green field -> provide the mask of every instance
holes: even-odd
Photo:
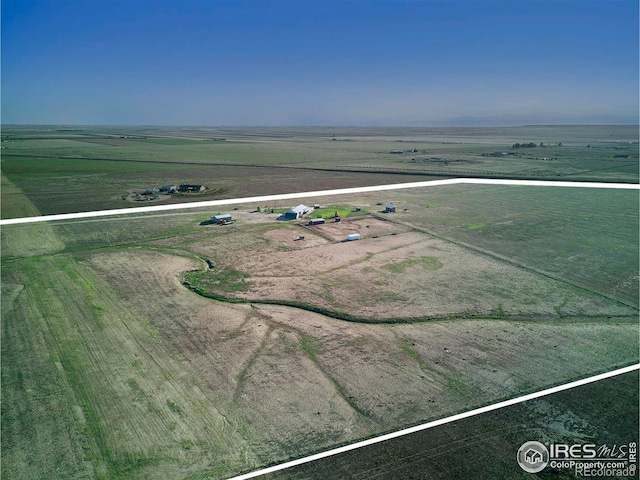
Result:
[[[309,200],[345,214],[344,221],[311,228],[276,221],[278,214],[255,212],[255,205],[12,226],[2,227],[2,437],[3,475],[8,478],[187,479],[222,478],[346,443],[638,362],[638,191],[460,185]],[[5,178],[6,208],[17,215],[38,215],[39,211],[23,194]],[[222,302],[194,294],[181,283],[191,274],[206,279],[201,286]],[[238,220],[232,226],[201,225],[213,214],[229,212]],[[433,318],[432,308],[464,306],[448,318]],[[361,242],[331,242],[354,229],[364,233]],[[359,315],[346,321],[319,313],[324,308]],[[397,321],[407,307],[420,310],[422,318]],[[389,201],[398,207],[395,214],[378,213]],[[552,411],[553,417],[566,418],[566,405]],[[292,206],[285,202],[273,203],[275,212]],[[630,402],[619,415],[635,415]]]

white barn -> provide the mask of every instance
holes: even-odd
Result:
[[[285,220],[295,220],[301,218],[309,213],[313,211],[313,208],[301,204],[285,212],[284,217]]]

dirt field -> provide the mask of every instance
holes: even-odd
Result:
[[[500,318],[549,318],[634,316],[638,310],[595,293],[442,240],[420,232],[411,232],[408,227],[372,216],[304,228],[323,234],[319,236],[304,234],[305,240],[296,240],[304,231],[299,225],[289,226],[271,231],[239,230],[221,242],[219,238],[198,240],[187,248],[212,260],[218,268],[189,278],[215,293],[216,285],[232,297],[256,301],[267,299],[298,302],[344,312],[367,320],[422,320],[432,318],[476,316],[490,316]],[[220,283],[218,272],[230,267],[246,274],[242,287]],[[362,233],[362,241],[331,243],[326,238],[343,239],[350,233]],[[252,247],[241,256],[234,253],[230,244]]]
[[[17,300],[18,305],[42,290],[43,283],[54,289],[32,312],[49,318],[49,330],[58,338],[68,338],[59,347],[64,372],[76,365],[77,381],[84,380],[87,386],[80,406],[101,433],[102,466],[109,477],[150,478],[162,470],[164,478],[181,478],[187,471],[211,474],[213,478],[292,457],[428,419],[432,419],[533,390],[633,361],[637,353],[637,323],[631,320],[574,319],[571,323],[467,320],[400,325],[366,325],[338,321],[293,308],[264,305],[230,305],[199,298],[182,288],[175,272],[197,267],[190,261],[153,251],[98,252],[75,262],[63,262],[65,274],[54,284],[49,280],[63,265],[40,262],[37,274],[41,283],[31,281]],[[80,275],[73,303],[54,304],[57,288],[75,292],[65,279]],[[86,323],[76,309],[98,311],[93,322]],[[66,357],[80,345],[85,345],[72,363]],[[125,452],[136,452],[136,463]],[[236,454],[245,451],[242,462]],[[85,383],[72,384],[76,390]]]

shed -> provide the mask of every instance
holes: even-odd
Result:
[[[314,209],[301,204],[299,206],[293,207],[284,214],[284,220],[295,220],[300,218],[312,211]]]
[[[309,220],[309,225],[317,225],[326,223],[324,218],[313,218]]]
[[[229,223],[233,221],[232,216],[228,214],[222,214],[220,215],[216,215],[211,217],[211,222],[214,223],[218,224],[223,223]]]
[[[169,193],[173,192],[177,190],[177,186],[175,185],[165,185],[159,188],[160,192],[165,192]]]
[[[395,206],[391,205],[386,205],[385,210],[385,212],[390,213],[392,213],[396,211],[396,210]]]
[[[359,240],[361,239],[361,235],[358,233],[354,233],[356,234],[351,234],[347,235],[347,241],[352,241]]]

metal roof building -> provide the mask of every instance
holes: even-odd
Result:
[[[294,220],[298,219],[311,212],[314,209],[301,204],[285,212],[284,217],[285,220]]]
[[[230,222],[233,220],[231,215],[227,214],[222,214],[220,215],[216,215],[211,217],[211,222],[213,223]]]

